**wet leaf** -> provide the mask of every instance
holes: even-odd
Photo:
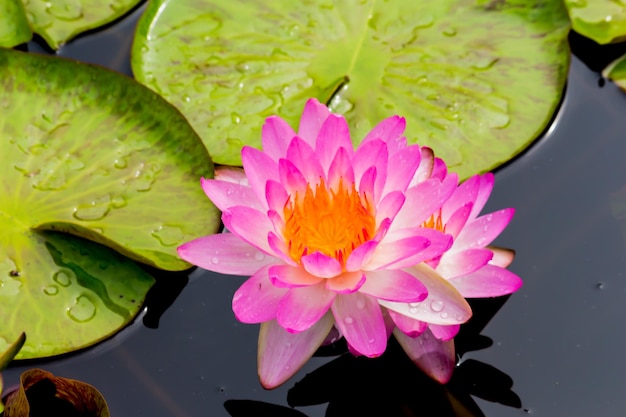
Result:
[[[64,43],[85,31],[99,27],[113,21],[127,13],[142,0],[50,0],[46,1],[38,0],[21,0],[24,4],[31,26],[35,32],[42,36],[52,49],[59,49]]]
[[[626,91],[626,54],[611,63],[604,69],[602,73],[603,77],[611,80],[617,84],[621,89]]]
[[[20,0],[0,0],[0,47],[12,47],[26,42],[30,40],[32,36],[32,32],[29,25],[24,8]]]
[[[181,270],[191,267],[177,256],[176,247],[183,242],[215,232],[220,223],[218,211],[208,200],[199,186],[200,177],[212,177],[213,165],[202,143],[179,112],[157,95],[127,77],[97,67],[56,58],[0,49],[0,154],[4,163],[0,167],[0,265],[20,271],[27,267],[29,258],[20,258],[14,252],[21,250],[21,244],[31,248],[29,229],[56,230],[75,234],[106,245],[134,259],[163,269]],[[31,271],[48,280],[51,271]]]
[[[75,416],[86,417],[110,417],[107,404],[101,393],[92,386],[83,382],[55,376],[51,373],[40,369],[30,369],[21,374],[19,389],[8,397],[4,417],[29,417],[58,416],[71,417]]]
[[[15,342],[12,343],[4,352],[0,354],[0,371],[4,370],[8,365],[14,358],[22,347],[26,339],[25,333],[21,333]],[[0,373],[0,396],[2,396],[3,386],[3,379]],[[4,409],[4,405],[0,397],[0,414]]]
[[[589,38],[600,44],[604,44],[626,40],[626,3],[622,0],[565,0],[573,29],[580,34]]]
[[[101,245],[72,236],[53,232],[24,231],[21,235],[13,235],[10,253],[15,261],[28,260],[19,268],[9,262],[0,263],[0,323],[0,351],[5,350],[8,340],[12,340],[24,330],[29,337],[16,358],[21,359],[46,357],[84,348],[110,336],[133,320],[140,309],[146,294],[153,283],[153,278],[128,259]]]
[[[277,113],[295,125],[306,99],[312,96],[330,104],[333,111],[345,114],[353,130],[353,139],[358,142],[373,125],[389,115],[399,114],[407,117],[409,141],[431,146],[449,165],[463,176],[490,169],[516,155],[540,134],[552,117],[562,94],[569,58],[566,38],[570,23],[560,0],[533,2],[514,0],[439,0],[407,0],[388,2],[369,0],[296,2],[284,0],[261,2],[206,0],[155,0],[150,2],[139,24],[133,46],[132,68],[138,79],[176,105],[199,133],[217,163],[239,165],[241,145],[260,146],[260,128],[265,117]]]

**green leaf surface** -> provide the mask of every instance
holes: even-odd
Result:
[[[565,0],[573,29],[580,34],[589,38],[600,44],[622,41],[626,39],[626,1],[622,0]]]
[[[621,89],[626,91],[626,55],[621,56],[621,57],[614,61],[605,68],[602,73],[603,77],[611,80],[617,84]]]
[[[219,213],[206,197],[199,185],[199,178],[213,176],[213,164],[201,141],[178,111],[153,92],[128,78],[102,68],[53,57],[41,56],[0,49],[0,153],[4,162],[0,167],[0,265],[11,261],[19,271],[24,268],[28,260],[11,258],[11,251],[21,248],[13,240],[28,242],[24,236],[30,229],[64,231],[102,243],[134,259],[163,269],[182,270],[191,267],[176,254],[177,245],[203,235],[214,233],[220,225]]]
[[[44,38],[51,48],[58,49],[69,40],[88,30],[96,28],[111,22],[125,14],[142,1],[140,0],[22,0],[33,30]]]
[[[12,47],[26,42],[30,40],[32,36],[32,32],[29,25],[24,8],[20,0],[0,0],[0,47]]]
[[[4,417],[55,416],[109,417],[110,415],[106,401],[100,392],[92,386],[80,381],[55,376],[51,373],[41,369],[29,369],[21,374],[20,381],[20,387],[8,397]]]
[[[11,245],[3,247],[3,252],[8,250],[8,258],[0,260],[0,320],[3,324],[0,328],[0,350],[6,349],[7,341],[12,340],[22,332],[28,333],[28,338],[17,358],[22,359],[46,357],[68,352],[89,346],[113,334],[132,320],[140,310],[146,294],[153,283],[153,278],[128,259],[101,245],[76,237],[55,232],[25,231],[7,238]],[[2,238],[3,243],[7,242],[6,233]]]
[[[470,1],[466,0],[397,0],[303,1],[273,0],[264,2],[205,0],[152,0],[139,23],[133,46],[132,65],[136,78],[178,107],[203,139],[216,163],[239,165],[241,145],[260,146],[260,129],[266,117],[277,113],[295,126],[307,97],[314,97],[329,104],[332,111],[346,115],[356,144],[381,119],[396,114],[406,117],[408,141],[429,146],[463,177],[491,169],[520,152],[544,130],[561,99],[569,58],[566,36],[570,26],[561,0],[534,2],[515,0]]]
[[[4,370],[12,360],[13,360],[24,344],[26,339],[25,333],[21,333],[18,337],[4,352],[0,353],[0,371]],[[0,373],[0,413],[2,413],[4,409],[4,405],[1,398],[3,389],[3,379]]]

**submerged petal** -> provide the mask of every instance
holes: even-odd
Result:
[[[273,389],[282,384],[297,372],[311,357],[326,338],[333,326],[334,321],[332,314],[328,313],[307,330],[296,334],[287,332],[274,320],[262,323],[259,335],[257,360],[259,378],[263,387],[267,389]]]
[[[426,374],[439,383],[444,384],[450,380],[455,366],[455,352],[453,340],[447,341],[441,341],[434,337],[428,328],[420,336],[413,338],[396,329],[393,334],[403,349],[412,361]]]

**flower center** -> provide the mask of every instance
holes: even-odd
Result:
[[[299,263],[302,256],[316,252],[319,252],[336,259],[344,266],[349,255],[355,248],[372,238],[375,232],[375,221],[370,204],[366,197],[361,197],[353,185],[349,188],[345,188],[341,180],[336,190],[329,190],[321,180],[314,191],[309,183],[303,196],[296,194],[289,199],[284,207],[284,216],[286,224],[283,235],[288,247],[290,257]]]

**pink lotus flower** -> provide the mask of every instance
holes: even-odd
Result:
[[[282,384],[308,360],[334,327],[344,336],[353,352],[370,357],[380,356],[387,348],[389,316],[406,333],[401,317],[420,326],[423,339],[428,323],[435,333],[439,326],[457,326],[471,317],[471,310],[464,297],[436,270],[455,263],[455,255],[472,235],[464,240],[461,228],[470,229],[473,209],[461,220],[461,214],[448,213],[463,196],[454,197],[467,186],[457,187],[457,175],[445,172],[445,164],[432,156],[430,149],[408,144],[403,136],[406,121],[397,115],[384,120],[369,133],[355,151],[345,118],[331,113],[313,98],[305,106],[297,135],[286,122],[277,117],[268,117],[262,131],[263,151],[248,147],[242,149],[243,171],[225,169],[218,172],[214,180],[201,180],[207,196],[220,208],[225,227],[231,232],[199,238],[180,247],[179,256],[193,264],[220,273],[252,276],[235,292],[232,311],[244,323],[261,323],[259,340],[258,369],[262,386],[272,388]],[[437,214],[449,229],[460,224],[456,235],[438,224]],[[463,262],[472,262],[476,257],[472,253],[456,256]],[[485,196],[481,191],[473,202],[477,207]],[[435,302],[442,308],[425,308]],[[457,251],[446,258],[448,249]]]
[[[478,217],[490,194],[494,184],[493,174],[472,177],[459,186],[427,222],[427,226],[450,234],[454,239],[451,247],[439,257],[434,258],[414,267],[425,273],[430,270],[445,278],[446,282],[439,281],[436,275],[431,282],[422,280],[429,292],[427,299],[418,304],[408,303],[380,302],[389,309],[389,314],[397,328],[392,332],[410,358],[423,370],[438,382],[445,383],[450,379],[455,365],[455,352],[453,340],[459,329],[459,325],[445,325],[444,320],[448,314],[444,307],[444,302],[438,292],[456,291],[466,298],[480,298],[501,296],[515,292],[521,287],[522,281],[517,275],[505,269],[513,261],[514,253],[507,249],[487,246],[500,234],[513,217],[514,209],[505,209]],[[432,175],[443,180],[447,174],[445,164],[440,160],[435,163],[438,168],[432,171]]]

